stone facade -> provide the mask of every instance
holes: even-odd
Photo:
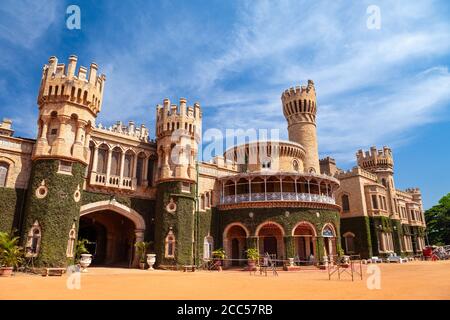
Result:
[[[319,161],[315,119],[317,111],[315,84],[288,89],[282,95],[282,108],[288,124],[289,141],[259,141],[235,146],[207,162],[197,162],[202,129],[202,112],[199,102],[191,105],[182,97],[177,105],[165,99],[162,105],[156,105],[155,140],[150,139],[148,129],[131,121],[126,125],[119,121],[108,127],[96,123],[96,117],[101,110],[106,77],[97,75],[98,66],[93,62],[89,70],[82,66],[77,69],[77,56],[71,56],[67,67],[52,56],[44,67],[38,98],[39,110],[37,140],[13,137],[12,121],[5,119],[0,126],[0,209],[1,231],[19,230],[28,256],[41,266],[63,266],[74,261],[74,236],[88,240],[88,247],[94,255],[94,263],[133,266],[139,262],[134,245],[138,241],[152,241],[150,249],[157,254],[157,267],[176,268],[181,265],[198,264],[212,256],[213,249],[224,248],[227,256],[226,266],[245,264],[245,250],[252,247],[279,260],[294,258],[300,263],[322,263],[344,249],[348,254],[360,254],[364,257],[376,254],[414,254],[424,246],[423,236],[424,222],[420,191],[416,189],[402,191],[395,189],[393,174],[393,158],[390,148],[357,153],[357,167],[347,172],[340,170],[330,156]]]

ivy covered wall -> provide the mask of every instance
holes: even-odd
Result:
[[[22,231],[22,237],[23,245],[26,246],[27,235],[34,222],[38,221],[42,231],[40,251],[33,264],[39,267],[65,267],[71,261],[66,258],[66,252],[69,236],[69,232],[74,222],[78,230],[79,213],[81,201],[76,202],[74,198],[74,194],[78,187],[82,190],[84,178],[85,166],[79,163],[73,163],[71,175],[58,173],[59,160],[38,160],[33,163],[25,210],[25,214],[24,227]],[[43,180],[49,191],[43,200],[36,197],[36,191]]]
[[[340,220],[338,211],[300,208],[246,208],[244,209],[237,209],[224,211],[216,210],[212,225],[219,232],[214,235],[215,244],[215,248],[223,247],[223,233],[227,225],[236,222],[242,223],[249,231],[252,237],[255,236],[256,229],[262,222],[271,221],[278,223],[283,227],[285,234],[285,258],[294,257],[294,245],[292,237],[292,230],[298,222],[305,221],[309,222],[314,225],[319,236],[325,224],[332,223],[337,233],[336,245],[338,252],[341,248],[340,237]],[[317,255],[320,260],[324,254],[323,245],[323,238],[319,237],[316,240]],[[253,211],[253,218],[248,214]],[[248,243],[253,247],[255,243]]]
[[[4,232],[19,231],[23,214],[23,208],[25,201],[26,193],[26,189],[16,189],[0,187],[0,232]]]
[[[343,236],[345,233],[350,232],[355,235],[354,244],[355,254],[360,254],[362,258],[368,258],[373,255],[372,248],[372,244],[370,228],[370,221],[369,217],[361,217],[345,218],[341,218],[341,226],[342,244],[345,249],[345,240]]]
[[[193,238],[195,200],[194,189],[195,185],[191,183],[191,193],[181,192],[181,182],[177,181],[163,182],[158,185],[156,201],[155,218],[155,252],[157,256],[156,265],[161,267],[185,265],[189,265],[194,263],[193,254]],[[175,246],[175,258],[165,258],[165,239],[171,229],[176,239]],[[172,198],[176,206],[176,210],[172,213],[167,211],[166,207],[170,202]]]

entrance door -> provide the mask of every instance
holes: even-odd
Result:
[[[233,239],[232,240],[232,264],[233,266],[237,266],[239,265],[239,261],[233,259],[238,259],[240,258],[239,249],[239,240],[235,238]]]
[[[265,237],[264,240],[264,254],[267,253],[268,253],[271,255],[276,255],[277,253],[277,241],[276,237]]]
[[[298,250],[297,254],[298,254],[300,260],[306,260],[307,256],[306,255],[306,244],[305,239],[304,237],[300,237],[298,240]]]

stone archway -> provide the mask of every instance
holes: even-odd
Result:
[[[333,224],[329,223],[326,223],[323,227],[321,233],[322,238],[323,236],[324,246],[324,254],[328,256],[329,256],[331,260],[337,253],[336,239],[337,235],[336,230]]]
[[[292,235],[294,239],[294,243],[295,255],[299,259],[301,263],[309,263],[313,261],[316,257],[316,243],[317,233],[314,225],[309,222],[305,221],[301,221],[295,225],[295,226],[292,230]]]
[[[226,255],[228,259],[232,259],[232,261],[228,260],[225,263],[225,267],[232,266],[238,266],[244,264],[245,255],[245,251],[247,248],[247,240],[250,234],[249,230],[241,223],[236,222],[234,223],[228,224],[223,233],[223,240],[224,248]]]
[[[101,241],[99,241],[99,258],[106,264],[112,264],[119,261],[128,260],[133,266],[137,266],[139,262],[139,257],[135,254],[134,243],[144,240],[144,232],[146,228],[145,222],[142,216],[134,210],[113,200],[111,201],[101,201],[84,205],[80,208],[80,227],[79,234],[84,232],[85,234],[94,233],[94,237],[101,237]],[[91,227],[91,230],[84,230]]]
[[[284,229],[280,224],[273,221],[265,221],[256,228],[255,235],[257,237],[258,247],[261,255],[269,254],[277,259],[284,259],[285,248],[284,247],[284,240],[285,233]]]

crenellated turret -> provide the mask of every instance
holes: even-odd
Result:
[[[79,161],[86,165],[89,160],[89,139],[97,115],[101,109],[105,79],[105,75],[97,76],[98,68],[96,63],[91,63],[89,70],[81,65],[76,73],[77,56],[73,55],[69,57],[68,67],[59,63],[56,57],[50,57],[48,64],[44,65],[37,102],[39,106],[38,134],[36,147],[34,152],[33,159],[44,158],[61,158],[71,161]]]
[[[289,140],[300,144],[305,148],[306,154],[304,166],[306,172],[320,173],[320,168],[318,154],[318,150],[316,128],[316,114],[317,110],[316,99],[316,94],[314,84],[312,80],[308,80],[308,86],[302,86],[292,87],[289,89],[284,91],[281,97],[284,115],[288,123]]]
[[[389,171],[393,172],[394,161],[393,160],[392,153],[391,149],[385,146],[381,150],[377,150],[376,146],[372,146],[369,151],[364,152],[363,150],[359,150],[356,154],[357,160],[357,164],[364,169],[372,172]]]
[[[199,104],[195,102],[194,106],[187,106],[187,102],[185,98],[181,98],[179,104],[171,104],[169,99],[164,99],[163,105],[157,105],[157,112],[156,131],[159,163],[158,168],[158,181],[179,179],[193,181],[196,179],[195,162],[198,152],[198,145],[200,141],[201,131],[201,109]]]

